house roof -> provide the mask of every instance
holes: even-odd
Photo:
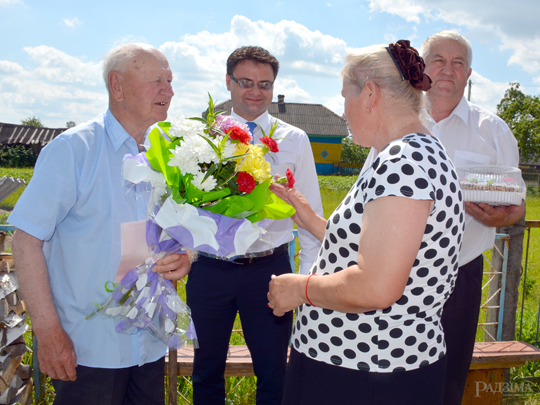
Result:
[[[37,144],[44,146],[57,136],[66,130],[66,128],[48,128],[36,127],[25,125],[20,125],[4,123],[0,123],[0,145],[24,144],[27,145]]]
[[[297,127],[303,130],[309,135],[329,136],[344,137],[348,136],[348,132],[346,120],[321,104],[293,103],[284,102],[284,96],[278,95],[278,102],[272,102],[268,110],[271,115],[289,124]],[[215,106],[215,111],[225,111],[230,114],[232,107],[232,102],[229,100]]]

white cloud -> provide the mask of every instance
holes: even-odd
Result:
[[[470,101],[473,103],[481,106],[492,113],[496,113],[497,105],[503,97],[506,90],[510,87],[509,83],[494,82],[482,76],[473,70],[470,78],[472,82],[471,91],[471,97]],[[469,88],[465,88],[465,96],[468,97]]]
[[[278,94],[284,94],[287,102],[319,102],[327,97],[324,89],[335,88],[347,52],[351,51],[343,40],[308,28],[296,22],[284,20],[276,23],[256,21],[238,15],[232,18],[229,29],[220,33],[204,31],[182,36],[175,41],[165,42],[159,48],[167,57],[174,75],[173,86],[175,93],[168,116],[199,116],[206,107],[209,92],[218,103],[229,99],[230,95],[225,86],[226,59],[233,50],[243,45],[259,45],[269,50],[280,62],[280,69],[274,91],[275,100]],[[85,60],[84,56],[73,56],[51,46],[42,45],[22,48],[30,57],[31,66],[21,66],[13,62],[0,60],[0,121],[15,120],[31,115],[39,116],[46,126],[63,126],[67,120],[81,122],[91,118],[106,108],[107,97],[101,77],[101,63]],[[317,80],[318,86],[310,93],[307,86]],[[342,105],[341,99],[336,105]]]
[[[509,50],[513,53],[508,62],[510,64],[516,64],[522,67],[528,73],[540,73],[540,34],[538,28],[538,15],[540,15],[540,2],[536,0],[522,0],[517,4],[510,4],[501,0],[451,0],[368,0],[371,11],[386,12],[403,18],[410,22],[421,23],[422,20],[439,20],[469,29],[476,36],[489,40],[497,39],[501,42],[500,50]]]
[[[293,21],[282,21],[275,24],[262,21],[252,21],[245,17],[236,15],[231,22],[230,29],[223,33],[213,33],[206,31],[180,37],[178,41],[165,42],[159,49],[166,55],[175,76],[173,87],[176,95],[173,99],[169,115],[174,116],[183,114],[187,116],[199,115],[206,108],[207,91],[220,102],[229,99],[229,94],[225,87],[226,61],[231,52],[240,46],[255,45],[261,46],[276,56],[280,63],[280,69],[274,92],[275,98],[279,94],[285,94],[287,102],[313,102],[313,96],[300,86],[297,80],[301,77],[311,82],[315,80],[334,81],[338,78],[347,52],[351,51],[343,40],[311,30],[304,26]]]
[[[344,112],[344,98],[340,95],[342,94],[337,94],[327,99],[323,104],[323,105],[331,110],[335,113],[341,116]]]
[[[40,118],[45,125],[51,127],[63,127],[67,121],[72,120],[79,123],[83,122],[104,111],[107,106],[107,95],[101,78],[100,63],[86,62],[81,58],[69,55],[55,48],[42,45],[40,46],[23,48],[35,65],[30,67],[23,67],[16,63],[8,61],[0,61],[0,121],[16,123],[22,119],[34,115]]]
[[[25,4],[20,0],[0,0],[0,6],[8,5],[13,4]]]
[[[76,17],[72,19],[70,19],[64,18],[63,21],[68,27],[74,28],[74,27],[82,24],[82,22]]]
[[[32,76],[38,77],[58,83],[80,83],[86,85],[96,85],[102,81],[100,67],[102,63],[85,63],[78,58],[67,54],[54,48],[43,45],[33,47],[26,47],[22,49],[28,53],[31,59],[36,63],[37,67],[31,71]]]
[[[1,112],[0,121],[5,121],[1,115],[9,115],[18,120],[33,115],[40,117],[45,125],[51,127],[63,127],[66,121],[71,120],[79,123],[87,120],[103,111],[107,105],[107,97],[104,91],[85,90],[71,86],[67,86],[46,83],[40,80],[8,78],[0,82],[0,108]]]
[[[23,68],[17,63],[3,60],[5,61],[0,60],[0,75],[19,75],[23,72]]]
[[[295,102],[305,102],[309,103],[312,102],[312,98],[310,94],[299,86],[295,80],[286,78],[280,78],[278,77],[275,84],[274,93],[274,98],[277,98],[277,94],[282,94],[286,96],[286,102],[291,102],[292,99]]]
[[[370,10],[373,12],[385,12],[399,16],[405,19],[409,22],[413,22],[420,23],[420,16],[425,13],[425,8],[416,2],[412,5],[410,0],[369,0]]]
[[[508,62],[509,65],[514,64],[521,66],[527,73],[535,73],[540,71],[540,36],[536,38],[521,42],[511,38],[503,34],[502,39],[503,43],[500,48],[503,50],[509,49],[514,51]],[[540,80],[540,76],[536,78]]]

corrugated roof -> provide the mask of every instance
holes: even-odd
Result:
[[[37,144],[44,146],[58,135],[67,130],[66,128],[44,128],[25,125],[20,125],[4,123],[0,123],[0,145],[6,145],[19,144],[30,145]]]
[[[268,110],[271,115],[303,130],[309,135],[317,135],[343,137],[348,136],[347,121],[326,107],[320,104],[293,103],[281,102],[272,102]],[[215,106],[215,111],[225,111],[230,114],[232,106],[231,99]]]

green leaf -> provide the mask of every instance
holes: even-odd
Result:
[[[202,182],[200,183],[202,183],[211,175],[218,170],[220,170],[222,166],[222,164],[220,163],[215,163],[211,165],[211,166],[206,172]]]
[[[201,137],[207,141],[207,142],[212,148],[220,160],[221,160],[221,157],[222,153],[218,147],[208,138],[206,136],[200,135]]]
[[[205,124],[208,124],[208,121],[206,119],[198,117],[192,117],[188,118],[188,119],[196,121],[199,121]]]

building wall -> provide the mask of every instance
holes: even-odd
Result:
[[[340,162],[341,154],[341,147],[342,137],[330,137],[316,136],[308,135],[311,145],[318,174],[332,174],[334,165],[336,165]]]

